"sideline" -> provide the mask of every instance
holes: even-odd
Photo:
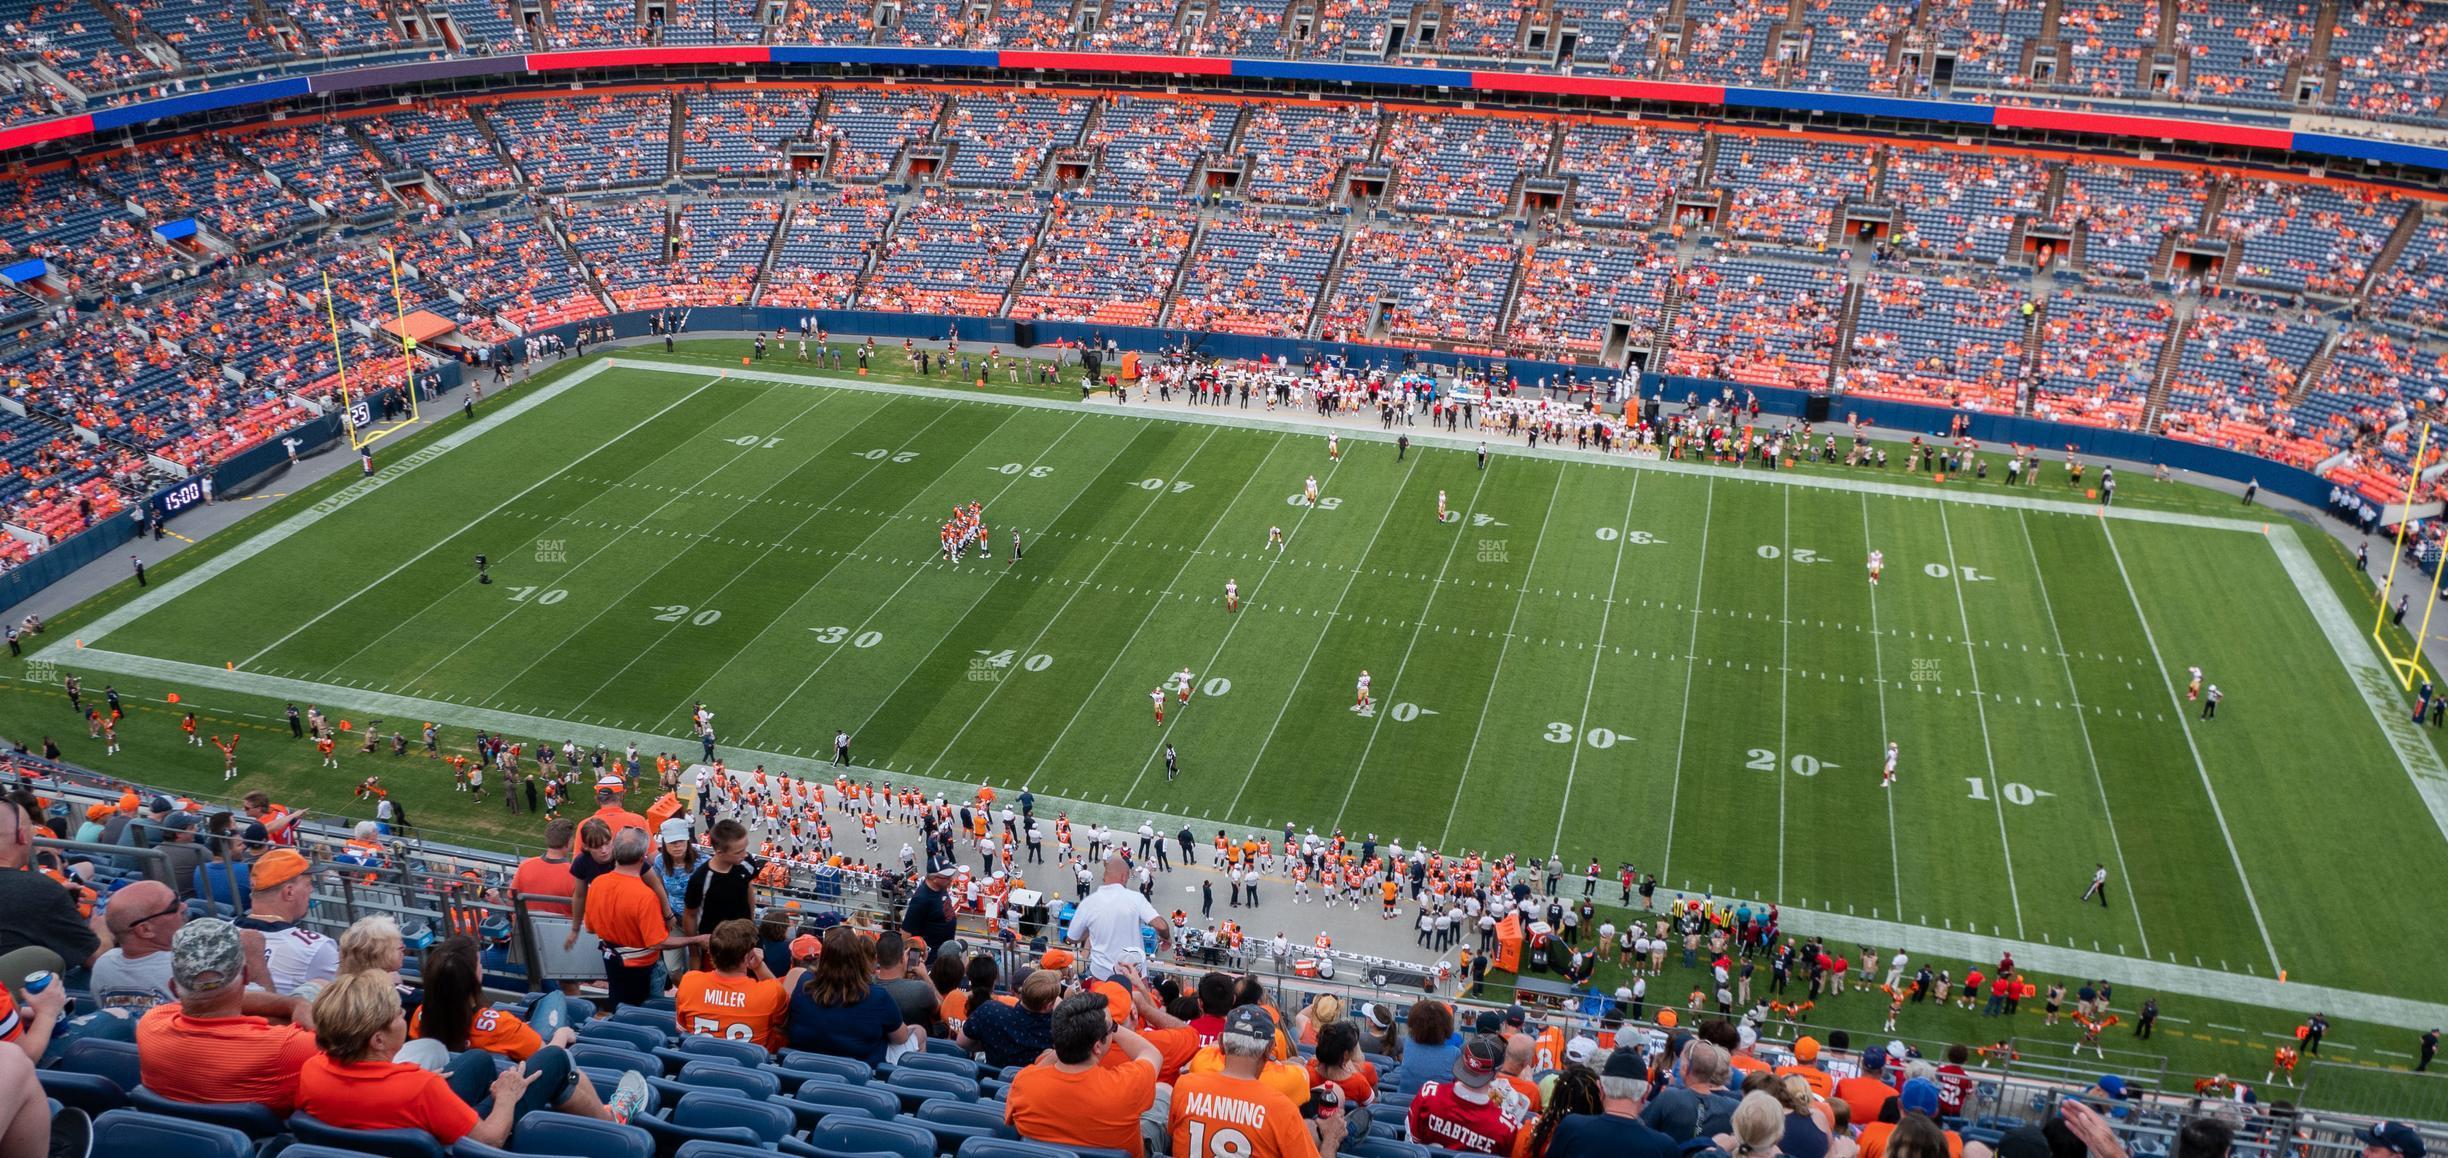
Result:
[[[2104,977],[2161,992],[2254,1004],[2273,1009],[2316,1012],[2420,1031],[2448,1023],[2447,1005],[2120,955],[1784,906],[1783,922],[1788,928],[1842,943],[1902,946],[1917,955],[1975,961],[1992,960],[2004,949],[2029,968],[2067,976]],[[98,670],[270,698],[304,702],[345,701],[386,718],[430,720],[512,734],[562,737],[615,749],[643,738],[640,730],[544,718],[526,714],[93,649],[88,648],[79,662]],[[1186,824],[1227,828],[1211,817],[1190,817],[1040,795],[1040,809],[1066,812],[1076,822],[1097,821],[1129,833],[1151,819],[1165,832]],[[825,752],[809,755],[724,747],[730,762],[766,765],[771,770],[826,782],[842,771]],[[853,766],[865,778],[912,782],[931,791],[970,791],[975,784],[923,776],[917,768]],[[655,737],[685,746],[689,737]]]
[[[1533,451],[1505,440],[1486,439],[1491,455],[1524,455],[1613,467],[1890,497],[2262,534],[2272,521],[2120,507],[1811,475],[1798,470],[1763,471],[1583,450],[1543,449]],[[1235,427],[1315,436],[1330,431],[1345,439],[1391,444],[1399,437],[1409,437],[1412,445],[1474,451],[1482,440],[1477,435],[1444,433],[1409,427],[1388,431],[1300,417],[1297,412],[1281,412],[1275,417],[1244,416],[1235,409],[1174,407],[1159,403],[1120,405],[1069,402],[1004,394],[748,369],[723,370],[726,377],[818,388],[835,388],[974,404],[1006,405],[1073,413],[1088,409],[1118,417]],[[706,365],[666,362],[649,358],[621,362],[622,367],[688,376],[710,372]]]

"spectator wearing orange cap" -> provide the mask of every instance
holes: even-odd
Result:
[[[247,950],[250,978],[282,994],[312,996],[300,990],[330,981],[338,972],[338,942],[299,925],[309,907],[312,893],[311,865],[301,853],[286,848],[271,851],[252,864],[249,879],[253,897],[249,914],[236,922]]]
[[[1813,1095],[1821,1099],[1832,1097],[1834,1090],[1833,1077],[1819,1067],[1818,1061],[1821,1051],[1821,1043],[1813,1037],[1805,1035],[1796,1040],[1792,1048],[1795,1061],[1791,1064],[1774,1068],[1773,1073],[1779,1076],[1798,1076],[1803,1080]]]
[[[593,816],[603,819],[615,834],[623,828],[633,828],[652,834],[653,828],[644,816],[626,809],[621,803],[627,783],[617,775],[606,774],[599,777],[596,783],[596,799],[599,806]]]

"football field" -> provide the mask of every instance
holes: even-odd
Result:
[[[1651,870],[1663,885],[1867,919],[2429,1000],[2448,999],[2448,981],[2397,964],[2448,916],[2448,880],[2434,749],[2404,728],[2360,622],[2336,603],[2290,526],[2215,515],[2099,511],[2047,495],[1960,494],[1845,479],[1499,450],[1483,468],[1466,443],[1414,432],[1410,452],[1351,430],[1334,462],[1322,433],[1261,411],[1161,411],[626,364],[597,366],[467,427],[103,615],[57,663],[372,710],[411,735],[422,719],[534,741],[618,742],[697,757],[689,715],[705,703],[728,761],[801,767],[827,761],[838,728],[873,777],[1028,789],[1109,818],[1150,813],[1216,826],[1294,827]],[[994,532],[994,556],[945,563],[936,536],[952,507],[975,501]],[[2214,722],[2183,690],[2192,665],[2227,696]],[[1194,694],[1154,717],[1150,694],[1187,668]],[[2079,903],[2096,864],[2109,869],[2112,906]],[[1898,783],[1879,786],[1887,743],[1900,751]],[[1365,669],[1375,705],[1354,704]]]

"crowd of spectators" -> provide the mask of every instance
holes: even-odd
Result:
[[[1662,219],[1673,196],[1695,184],[1704,144],[1698,133],[1600,122],[1576,122],[1565,127],[1556,170],[1573,179],[1571,218],[1580,224],[1615,228],[1647,228]]]
[[[1109,325],[1154,326],[1190,243],[1192,231],[1177,205],[1068,204],[1058,197],[1015,294],[1010,312],[1012,318],[1090,322]]]
[[[2199,170],[2139,167],[2083,162],[2068,165],[2064,171],[2064,194],[2054,219],[2057,224],[2082,227],[2086,271],[2101,278],[2141,281],[2157,275],[2152,266],[2170,232],[2200,229],[2212,182]]]
[[[658,93],[506,100],[487,106],[486,113],[503,145],[533,188],[549,194],[661,183],[668,174],[671,157],[672,97]]]
[[[1900,208],[1906,225],[1892,242],[1907,252],[1949,261],[1995,263],[2004,259],[2017,217],[2038,211],[2049,184],[2049,169],[2031,158],[1945,150],[1901,149],[1889,151],[1884,174],[1884,198]]]
[[[829,175],[839,181],[875,181],[889,175],[904,149],[931,133],[942,116],[944,98],[935,92],[894,89],[841,89],[829,94],[823,109],[821,128],[830,144]]]
[[[1093,102],[1081,98],[1005,91],[964,95],[958,99],[946,136],[952,150],[947,181],[956,187],[1007,190],[1027,189],[1039,180],[1052,149],[1077,143]]]
[[[1791,249],[1818,250],[1828,245],[1840,199],[1867,194],[1871,179],[1872,150],[1798,138],[1721,136],[1716,167],[1716,181],[1732,193],[1722,231],[1727,237]]]
[[[1420,229],[1354,228],[1345,246],[1342,276],[1330,290],[1321,322],[1323,336],[1340,341],[1441,341],[1488,349],[1499,343],[1499,317],[1520,251],[1510,242],[1474,237],[1455,225]]]
[[[1042,210],[1029,201],[964,198],[932,194],[900,211],[857,301],[861,307],[914,313],[997,314],[1044,218]]]
[[[1863,284],[1844,379],[1846,392],[1934,403],[1968,409],[2013,412],[2026,365],[2027,293],[2008,283],[1952,275],[1936,278],[1873,273]]]
[[[454,199],[481,200],[511,192],[517,186],[517,176],[473,121],[469,105],[436,103],[413,109],[395,109],[347,123],[364,132],[401,167],[422,170],[442,186],[440,192]]]
[[[1376,143],[1381,113],[1375,105],[1266,103],[1249,111],[1239,146],[1246,161],[1242,190],[1254,202],[1323,207],[1338,197],[1334,182],[1347,163],[1365,162]]]
[[[1457,217],[1500,217],[1514,205],[1522,175],[1545,171],[1555,126],[1548,120],[1497,116],[1457,116],[1404,112],[1393,117],[1382,152],[1382,160],[1394,169],[1393,206],[1405,212]]]
[[[821,90],[759,88],[745,91],[701,92],[686,94],[682,111],[682,170],[688,174],[712,174],[727,178],[776,179],[789,167],[786,145],[813,141],[813,126]]]
[[[2172,310],[2167,302],[2062,293],[2051,299],[2045,320],[2031,413],[2047,420],[2124,429],[2136,429],[2167,337]]]
[[[1629,323],[1631,346],[1652,346],[1676,263],[1672,252],[1641,236],[1612,241],[1593,235],[1553,239],[1539,244],[1524,257],[1521,286],[1507,332],[1508,341],[1517,349],[1534,354],[1596,360],[1603,354],[1612,324]]]
[[[1165,323],[1177,328],[1238,334],[1293,337],[1307,334],[1332,261],[1342,241],[1340,223],[1317,215],[1291,212],[1270,215],[1251,207],[1233,217],[1209,221],[1182,276]]]
[[[843,189],[820,189],[796,201],[778,244],[760,304],[799,308],[846,309],[855,291],[857,278],[877,251],[892,222],[894,211],[888,196],[873,188],[854,187]]]
[[[1723,378],[1756,385],[1814,389],[1826,384],[1834,351],[1846,280],[1841,270],[1750,261],[1693,261],[1678,273],[1679,296],[1666,370],[1672,374]]]
[[[2250,287],[2341,298],[2354,295],[2408,206],[2373,189],[2340,189],[2324,185],[2237,180],[2229,183],[2217,225],[2240,246],[2239,267],[2232,271],[2231,281]]]
[[[1083,145],[1092,152],[1092,168],[1083,191],[1088,199],[1143,204],[1184,204],[1195,191],[1188,188],[1194,171],[1231,136],[1242,112],[1239,105],[1202,101],[1159,100],[1124,96],[1106,101]]]

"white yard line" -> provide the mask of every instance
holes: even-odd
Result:
[[[1946,550],[1950,581],[1957,599],[1963,640],[1970,672],[1971,692],[1980,726],[1989,791],[1996,814],[2001,841],[2001,859],[2004,864],[2009,888],[2010,905],[2014,914],[2018,940],[2024,936],[2024,924],[2004,811],[2004,801],[1996,771],[1994,745],[1986,719],[1985,695],[1981,688],[1976,655],[1961,578],[1962,569],[1952,543],[1951,528],[1945,509],[1942,505],[1939,512]]]
[[[557,580],[564,581],[629,537],[663,512],[730,467],[757,453],[756,448],[735,447],[733,456],[718,462],[691,484],[671,491],[669,496],[644,515],[629,523],[562,572]],[[598,611],[571,629],[551,645],[536,650],[530,660],[478,701],[485,702],[516,684],[520,679],[625,601],[629,595],[671,566],[681,555],[676,553],[653,571],[644,573],[614,597],[605,601]],[[406,681],[403,686],[414,686],[500,624],[534,603],[513,604],[511,611],[462,641],[449,652]],[[801,418],[821,408],[817,405],[804,408],[776,429],[787,429]],[[771,491],[782,479],[778,478],[760,491],[758,497]],[[571,705],[571,715],[578,715],[578,705]],[[834,443],[827,441],[827,450]]]
[[[1606,632],[1619,583],[1624,555],[1630,543],[1630,525],[1636,505],[1640,479],[1636,474],[1627,499],[1627,504],[1618,532],[1616,559],[1602,611],[1589,678],[1585,684],[1584,701],[1577,720],[1576,738],[1586,736],[1588,719],[1594,702],[1595,685],[1605,652]],[[1569,812],[1579,759],[1586,742],[1576,742],[1572,747],[1566,782],[1560,795],[1558,824],[1550,855],[1551,860],[1560,853],[1561,835],[1564,819]]]
[[[1699,661],[1696,652],[1697,638],[1702,617],[1701,596],[1705,589],[1705,559],[1713,508],[1714,477],[1704,493],[1704,514],[1696,571],[1692,623],[1685,654],[1686,678],[1679,718],[1674,773],[1670,781],[1669,811],[1665,826],[1665,843],[1658,872],[1661,881],[1671,881],[1671,861],[1680,787],[1688,738],[1691,694]]]
[[[753,650],[756,644],[787,620],[799,606],[821,589],[822,578],[808,584],[805,590],[783,613],[770,622],[702,682],[692,695],[674,710],[686,712],[691,705],[701,700],[704,692],[738,659]],[[743,742],[751,740],[802,691],[820,675],[832,659],[851,649],[838,646],[823,657],[788,693],[776,700],[774,708],[753,727],[739,734]],[[933,566],[932,557],[928,561],[911,567],[907,576],[877,607],[857,624],[845,638],[853,639],[864,632],[918,577],[929,572]],[[1077,429],[1086,416],[1082,415],[1046,444],[1026,465],[1033,466],[1038,464]],[[1008,476],[1003,486],[982,505],[989,513],[1016,484],[1027,476],[1025,469]],[[862,539],[852,553],[860,553],[868,542],[887,529],[889,523],[884,523]],[[981,589],[977,599],[982,600],[986,592],[992,590],[994,584],[990,583]],[[950,477],[949,471],[935,481]],[[907,512],[910,504],[905,504],[902,511]],[[987,556],[981,556],[981,562],[989,561]],[[830,576],[832,568],[827,568],[826,577]],[[1015,529],[1007,526],[1007,535]],[[932,655],[932,648],[925,654]]]
[[[732,569],[722,583],[711,593],[700,598],[695,605],[701,609],[714,606],[714,602],[743,576],[761,564],[829,508],[820,504],[811,507],[803,518],[789,530],[776,537],[750,562]],[[654,642],[630,648],[630,658],[577,702],[574,712],[583,708],[637,664],[651,650],[680,629],[681,623],[674,620]],[[716,531],[742,511],[752,509],[756,501],[809,466],[817,462],[858,424],[847,424],[813,456],[787,471],[748,500],[740,509],[715,526]],[[949,467],[918,487],[918,491],[897,510],[894,516],[881,521],[859,542],[861,547],[891,525],[892,521],[909,512],[932,485],[949,474]],[[852,494],[872,474],[887,463],[889,459],[872,460],[858,476],[840,488],[836,495]],[[907,446],[925,434],[944,417],[956,412],[952,407],[940,407],[937,416],[922,427],[901,438],[902,445]],[[1019,413],[1014,411],[953,460],[956,467]],[[818,587],[849,559],[850,552],[835,557],[825,570],[809,582],[808,591]],[[654,572],[658,576],[686,555],[684,550]],[[685,711],[693,705],[693,701],[680,709]]]
[[[1775,776],[1778,793],[1778,851],[1776,885],[1773,895],[1781,906],[1785,898],[1789,771],[1786,767],[1790,718],[1790,703],[1791,547],[1791,487],[1781,491],[1783,498],[1783,517],[1780,543],[1781,601],[1780,615],[1779,724]]]
[[[592,457],[594,451],[559,470],[538,479],[466,523],[456,532],[436,538],[430,545],[349,595],[300,623],[272,643],[242,661],[249,665],[375,588],[389,581],[410,566],[422,560],[444,544],[461,536],[539,488],[559,477],[580,462]],[[288,537],[283,532],[293,533],[346,505],[388,481],[378,475],[376,479],[365,481],[347,488],[341,497],[347,501],[321,504],[295,517],[273,533],[282,538]],[[723,379],[718,376],[706,380],[696,388],[643,419],[603,445],[610,446],[682,405]],[[238,551],[227,552],[213,562],[249,557],[261,549],[257,544],[270,545],[266,540],[277,541],[270,535],[256,537],[240,547],[247,554],[241,557]],[[516,406],[495,413],[489,421],[498,424],[523,411]],[[463,444],[453,439],[444,439],[446,445],[438,444],[430,449],[438,453]],[[547,396],[539,395],[521,401],[531,405],[543,401]],[[208,576],[203,568],[189,577],[196,582]],[[422,459],[417,463],[403,465],[411,469],[431,459]],[[314,516],[305,523],[291,527],[307,515]],[[464,432],[470,438],[483,430]],[[88,640],[96,640],[101,636],[98,632]]]
[[[1328,610],[1322,627],[1303,663],[1289,684],[1285,700],[1254,753],[1250,766],[1222,814],[1228,820],[1233,816],[1240,800],[1278,732],[1324,642],[1339,617],[1341,608],[1357,581],[1361,569],[1355,568],[1347,579],[1344,587]],[[1415,470],[1419,460],[1412,461],[1386,502],[1378,524],[1360,550],[1358,557],[1365,561],[1380,536],[1401,496],[1402,490]]]
[[[1476,473],[1473,491],[1458,519],[1453,523],[1453,538],[1414,626],[1413,633],[1387,687],[1388,712],[1373,715],[1369,736],[1360,758],[1351,771],[1345,796],[1334,817],[1329,831],[1340,831],[1342,817],[1357,786],[1365,773],[1369,757],[1387,719],[1391,714],[1392,696],[1401,684],[1402,677],[1421,637],[1425,632],[1438,593],[1442,590],[1444,577],[1461,542],[1467,535],[1471,516],[1479,499],[1483,495],[1487,472],[1481,471]]]
[[[1141,619],[1080,702],[1041,758],[1022,781],[1023,785],[1034,783],[1067,735],[1083,716],[1091,703],[1101,702],[1101,693],[1124,657],[1128,654],[1207,545],[1230,517],[1234,508],[1263,471],[1253,468],[1193,549],[1186,554],[1181,565],[1162,591],[1149,604]],[[1260,466],[1284,444],[1280,435],[1261,457]]]
[[[2052,632],[2051,645],[2060,657],[2070,694],[2076,708],[2075,717],[2094,784],[2101,803],[2104,823],[2111,840],[2118,878],[2126,883],[2126,893],[2135,921],[2143,955],[2149,958],[2151,951],[2132,883],[2134,879],[2127,867],[2097,756],[2081,711],[2081,694],[2065,648],[2061,630],[2053,612],[2053,605],[2040,574],[2041,564],[2025,516],[2018,516],[2017,521],[2026,541],[2027,551],[2033,566],[2034,583]]]
[[[902,678],[854,726],[847,729],[854,739],[899,693],[925,664],[925,658],[930,657],[947,642],[976,607],[1006,579],[1017,573],[1007,569],[1004,575],[993,577],[989,582],[980,585],[978,592],[946,628],[936,644],[929,647],[919,662],[909,665]],[[1083,497],[1095,492],[1095,480],[1128,450],[1131,441],[1127,440],[1116,447],[1113,456],[1090,472],[1088,480],[1045,525],[1050,526],[1058,524]],[[760,730],[790,702],[786,699],[757,726]],[[1074,585],[1081,587],[1087,586],[1087,576],[1083,575]],[[876,617],[872,615],[860,624],[862,628],[874,622]],[[1093,541],[1083,536],[1081,542]]]
[[[1252,603],[1274,571],[1293,539],[1297,537],[1307,517],[1315,508],[1304,504],[1295,516],[1293,528],[1285,533],[1285,548],[1267,553],[1267,563],[1250,590]],[[1156,745],[1145,760],[1121,798],[1126,802],[1131,798],[1168,741],[1170,733],[1187,712],[1178,712],[1160,729]],[[1241,619],[1237,614],[1226,624],[1226,629],[1202,670],[1212,671],[1223,655]],[[1320,482],[1321,492],[1330,488],[1342,460],[1339,456],[1331,462],[1326,477]]]
[[[1883,657],[1876,609],[1878,585],[1869,584],[1870,633],[1873,646],[1874,676],[1880,719],[1880,739],[1882,744],[1894,738],[1889,726],[1884,694]],[[1897,915],[1900,920],[1905,911],[1902,901],[1900,847],[1895,816],[1894,792],[1884,793],[1890,841],[1891,867]],[[1862,500],[1865,551],[1875,549],[1869,521],[1869,496],[1864,494]]]
[[[931,778],[959,740],[965,736],[1005,684],[997,681],[959,728],[955,729],[940,752],[923,773]],[[1084,574],[1092,577],[1130,537],[1131,533],[1147,515],[1161,505],[1167,491],[1160,491],[1133,518],[1099,558]],[[1087,587],[1084,583],[1075,587],[1019,652],[1023,655],[1033,653],[1046,635]],[[1178,479],[1213,440],[1215,430],[1211,429],[1171,476]]]
[[[344,670],[360,656],[372,650],[399,632],[408,628],[427,612],[440,605],[463,586],[464,582],[444,587],[417,611],[401,617],[389,628],[326,669],[322,678],[328,679]],[[477,630],[464,639],[439,661],[425,669],[429,672],[477,641],[524,608],[533,604],[522,602],[512,604],[509,610]],[[686,450],[696,449],[692,440],[684,439],[676,442],[664,452],[644,462],[617,481],[602,485],[617,486],[624,485],[662,464],[666,460]],[[581,503],[567,514],[554,519],[553,527],[558,528],[576,520],[578,514],[589,507],[598,494]],[[579,564],[566,569],[559,574],[566,575],[574,571],[586,561],[583,557]],[[657,507],[658,511],[681,496],[676,495]],[[568,473],[566,469],[553,477],[563,477]]]
[[[1482,711],[1475,726],[1461,775],[1455,788],[1455,798],[1435,848],[1448,848],[1453,822],[1458,813],[1489,715],[1496,700],[1503,665],[1518,627],[1521,611],[1527,600],[1528,589],[1526,583],[1518,595],[1499,649],[1499,654],[1490,672],[1488,690],[1483,700]],[[1534,542],[1533,552],[1525,573],[1525,579],[1538,575],[1536,563],[1565,477],[1559,469]],[[1576,753],[1580,746],[1580,735],[1577,731],[1572,740]],[[1459,545],[1459,533],[1455,545]]]
[[[2158,646],[2135,587],[2114,539],[2112,524],[2103,519],[2100,525],[2151,652],[2158,673],[2154,678],[2167,692],[2204,790],[2229,852],[2232,864],[2275,973],[2284,969],[2254,894],[2239,851],[2185,714],[2184,705],[2177,696],[2167,663]],[[2313,590],[2326,591],[2325,584],[2319,588],[2303,587],[2307,600],[2311,599]],[[2132,904],[2133,890],[2129,881],[2126,891],[2128,903]]]
[[[2448,765],[2420,728],[2412,723],[2402,698],[2403,690],[2392,673],[2375,658],[2369,638],[2333,596],[2327,580],[2292,526],[2276,523],[2265,536],[2366,704],[2444,838],[2448,838]]]

